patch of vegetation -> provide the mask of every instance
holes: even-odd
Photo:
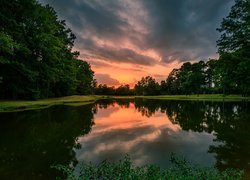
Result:
[[[233,180],[242,179],[243,175],[243,171],[232,169],[228,169],[222,172],[219,171],[213,168],[204,167],[200,167],[192,165],[183,158],[178,158],[173,155],[170,159],[174,166],[165,170],[161,170],[159,166],[153,165],[149,165],[138,167],[133,166],[130,157],[126,155],[123,159],[116,163],[111,163],[105,160],[101,163],[97,165],[90,163],[85,163],[81,164],[80,173],[75,173],[73,168],[71,168],[61,165],[51,166],[54,168],[64,173],[66,179],[76,180],[87,179],[126,179],[130,180],[139,179],[156,179],[154,180],[163,179],[186,179],[190,180],[195,179],[222,179]]]
[[[243,97],[239,95],[232,95],[214,94],[202,94],[198,95],[168,95],[150,96],[136,96],[140,98],[150,99],[154,99],[171,100],[191,100],[214,101],[234,101],[249,100],[249,97]]]
[[[28,100],[75,95],[75,94],[82,95],[92,94],[95,83],[94,74],[89,63],[78,58],[80,53],[73,50],[74,44],[76,37],[67,26],[65,21],[59,19],[57,14],[53,8],[48,5],[44,5],[36,0],[21,0],[9,1],[5,0],[1,2],[1,10],[0,21],[1,25],[0,30],[0,99],[17,99]]]
[[[45,99],[30,101],[18,101],[12,100],[8,101],[4,100],[5,101],[0,101],[0,113],[3,112],[9,112],[20,111],[38,109],[46,108],[55,105],[63,105],[78,106],[93,103],[97,100],[102,99],[129,99],[140,98],[149,99],[170,100],[186,100],[193,101],[191,100],[212,101],[240,101],[244,100],[248,101],[250,97],[243,97],[239,95],[227,95],[227,96],[220,94],[208,94],[206,95],[171,95],[149,96],[103,96],[97,95],[83,96],[79,95],[56,98]]]
[[[97,100],[104,97],[98,96],[65,96],[67,97],[55,98],[45,99],[41,100],[31,101],[0,101],[0,112],[5,112],[20,111],[36,109],[40,109],[49,107],[55,105],[65,105],[76,106],[83,105],[91,103],[93,103]]]

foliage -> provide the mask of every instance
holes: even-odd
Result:
[[[148,77],[142,77],[140,81],[138,81],[134,88],[135,94],[138,95],[158,95],[160,92],[160,86],[158,82],[156,82],[156,80],[150,76],[146,76]]]
[[[178,158],[173,155],[170,159],[174,166],[165,170],[161,170],[158,166],[154,165],[148,165],[140,167],[134,167],[129,157],[125,156],[123,159],[116,163],[112,163],[105,160],[101,163],[97,165],[90,163],[85,163],[81,164],[80,174],[79,172],[78,176],[74,171],[74,169],[66,167],[61,165],[53,166],[52,167],[57,169],[57,170],[61,171],[66,175],[66,179],[235,179],[241,179],[243,172],[238,170],[230,169],[220,172],[215,169],[211,168],[205,168],[192,165],[183,158]]]
[[[250,0],[235,0],[235,5],[231,7],[231,11],[227,17],[223,19],[220,28],[216,29],[222,34],[220,38],[217,42],[218,50],[220,54],[220,58],[219,59],[220,63],[221,79],[221,83],[224,92],[229,93],[240,93],[245,96],[250,94],[250,50],[249,52],[250,46]]]
[[[52,97],[66,96],[74,94],[92,94],[92,93],[104,95],[148,95],[175,94],[208,94],[212,93],[235,94],[240,94],[247,97],[250,93],[250,7],[250,1],[246,0],[236,0],[228,16],[222,20],[221,25],[217,30],[222,34],[217,42],[218,50],[220,56],[218,60],[211,59],[206,62],[201,60],[195,63],[186,62],[178,69],[173,69],[165,80],[159,84],[152,76],[142,77],[132,89],[127,85],[122,85],[116,88],[103,84],[96,86],[97,82],[93,79],[94,73],[87,62],[78,59],[79,53],[72,51],[74,44],[75,36],[70,29],[66,26],[65,21],[59,20],[56,13],[53,8],[47,5],[43,6],[35,0],[17,0],[13,2],[5,0],[1,2],[2,7],[0,15],[0,98],[5,99],[34,99]]]
[[[11,99],[32,99],[79,94],[88,94],[92,92],[93,74],[89,64],[83,61],[77,59],[79,53],[71,51],[74,44],[75,36],[67,26],[64,21],[59,20],[56,13],[53,8],[47,5],[45,7],[34,0],[23,0],[9,1],[5,0],[1,2],[0,22],[1,26],[0,31],[0,75],[1,79],[0,88],[0,98]]]
[[[62,174],[59,172],[50,168],[50,165],[55,163],[66,164],[77,164],[77,159],[74,150],[82,146],[78,143],[78,137],[82,136],[89,133],[94,125],[93,115],[93,104],[76,107],[56,106],[40,110],[36,110],[12,113],[0,113],[1,124],[0,129],[1,138],[0,139],[0,154],[1,158],[0,169],[0,179],[28,179],[43,180],[52,179]]]
[[[1,101],[0,104],[0,113],[3,112],[23,111],[28,110],[41,109],[52,106],[57,105],[63,105],[78,106],[86,104],[94,103],[97,100],[102,98],[103,97],[91,96],[84,96],[74,95],[76,96],[71,96],[56,98],[45,99],[33,101],[26,101],[28,100],[20,101],[21,100],[16,101],[10,100],[12,101]]]
[[[114,95],[115,93],[115,87],[109,87],[105,84],[99,84],[95,89],[95,94],[100,95]]]
[[[250,163],[250,139],[248,138],[250,135],[250,110],[248,106],[249,105],[247,101],[240,102],[204,101],[166,101],[146,99],[135,99],[135,107],[143,116],[150,117],[155,115],[159,111],[166,114],[169,120],[174,124],[178,124],[182,130],[196,132],[206,132],[215,136],[216,137],[212,140],[217,143],[209,145],[209,153],[214,153],[216,160],[216,168],[223,170],[227,168],[237,168],[246,170],[246,176],[249,177]]]
[[[221,55],[224,52],[228,52],[228,53],[237,51],[238,50],[244,49],[249,51],[250,47],[250,29],[249,31],[250,25],[250,1],[248,0],[235,0],[235,4],[236,5],[232,6],[231,11],[227,17],[222,20],[221,26],[217,30],[222,33],[222,34],[220,38],[217,42],[218,49]]]
[[[134,93],[137,95],[146,95],[173,94],[183,94],[187,95],[192,94],[208,94],[212,93],[227,94],[240,94],[247,97],[250,93],[250,15],[250,1],[246,0],[235,0],[235,5],[231,7],[231,11],[227,17],[223,19],[220,28],[216,29],[222,34],[219,40],[217,41],[218,51],[220,55],[218,60],[210,59],[207,62],[201,61],[194,63],[186,62],[178,69],[173,69],[167,77],[166,81],[162,81],[160,85],[155,79],[149,76],[141,78],[134,87]]]
[[[246,0],[235,0],[235,5],[232,6],[231,11],[227,17],[222,20],[221,26],[217,30],[222,33],[220,38],[217,42],[218,50],[220,56],[218,60],[209,59],[206,63],[202,61],[195,63],[186,62],[178,69],[173,69],[166,81],[161,83],[161,91],[165,94],[199,94],[212,93],[235,94],[242,94],[244,97],[250,94],[250,18],[250,1]]]
[[[217,82],[217,61],[211,59],[205,63],[204,61],[200,61],[192,64],[189,62],[184,63],[179,69],[173,69],[169,76],[168,76],[166,81],[161,83],[161,84],[165,84],[162,87],[162,92],[166,92],[166,94],[200,94],[209,93],[220,92],[218,91]]]
[[[108,85],[104,84],[99,84],[95,89],[95,91],[94,89],[95,94],[100,95],[118,95],[125,96],[134,95],[134,93],[133,89],[130,89],[130,86],[128,84],[122,85],[118,86],[120,87],[115,88],[114,86],[110,87]]]

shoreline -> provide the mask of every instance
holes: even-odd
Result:
[[[76,95],[72,96],[69,96],[57,98],[53,98],[30,101],[32,100],[6,100],[0,101],[0,113],[9,112],[16,112],[29,110],[42,109],[57,105],[61,105],[78,106],[94,103],[98,100],[104,98],[101,96],[97,96],[93,95],[87,96],[81,96]]]
[[[98,100],[103,99],[130,99],[141,98],[145,99],[164,100],[168,100],[191,101],[219,101],[223,102],[223,101],[227,102],[248,101],[250,97],[243,97],[239,95],[230,95],[224,96],[220,94],[208,94],[204,95],[169,95],[147,96],[122,96],[92,95],[84,96],[78,95],[55,98],[44,99],[32,101],[28,100],[4,100],[0,101],[0,113],[9,112],[14,112],[30,110],[41,109],[47,108],[55,105],[59,105],[78,106],[94,103]]]

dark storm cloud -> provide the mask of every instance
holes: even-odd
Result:
[[[83,44],[79,44],[80,49],[84,49],[84,51],[81,56],[84,58],[89,59],[99,59],[108,61],[113,62],[119,62],[136,64],[145,65],[152,65],[155,63],[155,59],[151,57],[144,55],[138,53],[132,49],[126,48],[119,48],[108,46],[104,46],[104,47],[99,45],[94,41],[90,41],[89,39],[81,38],[79,39],[83,40],[80,42],[86,42]]]
[[[108,63],[104,60],[96,60],[92,59],[91,62],[91,66],[96,67],[108,67],[112,65],[113,64]],[[120,66],[115,68],[119,68],[119,69],[128,71],[141,72],[145,69],[143,66],[139,66],[132,68],[128,68]],[[82,59],[85,59],[85,56],[81,56]],[[89,55],[87,59],[91,59],[91,56],[90,58]]]
[[[106,61],[119,62],[124,62],[149,66],[159,63],[159,59],[142,52],[149,50],[149,49],[157,53],[164,64],[175,60],[184,61],[198,60],[212,56],[216,53],[216,41],[220,35],[215,31],[223,17],[227,15],[234,0],[179,0],[135,1],[129,0],[125,1],[119,0],[104,0],[106,1],[96,0],[91,1],[83,0],[55,0],[51,1],[47,0],[40,1],[49,4],[59,13],[59,17],[66,20],[69,26],[77,36],[76,44],[76,48],[80,50],[84,57],[89,57],[89,59],[101,59]]]
[[[162,0],[156,1],[146,1],[145,5],[152,15],[151,20],[156,28],[153,29],[151,35],[147,40],[152,44],[154,48],[158,50],[162,56],[162,61],[168,62],[172,60],[179,59],[184,61],[198,59],[207,58],[216,53],[216,41],[219,35],[216,31],[216,29],[219,25],[222,18],[226,16],[232,4],[233,0],[202,0],[204,1],[196,0],[180,0],[182,1],[170,0],[166,1]]]
[[[107,47],[105,48],[100,50],[96,52],[94,52],[97,58],[102,59],[109,61],[129,63],[135,64],[146,65],[152,65],[156,62],[155,61],[153,58],[139,54],[132,50],[133,49],[122,48],[124,49],[107,48]]]

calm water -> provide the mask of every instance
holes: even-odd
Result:
[[[156,164],[163,168],[171,166],[169,161],[171,153],[186,157],[191,162],[204,166],[212,166],[222,169],[230,167],[245,169],[248,175],[250,172],[250,111],[249,104],[245,102],[212,102],[143,100],[120,100],[119,101],[109,100],[101,101],[95,104],[77,107],[55,106],[47,109],[12,113],[0,113],[0,179],[54,179],[59,173],[49,167],[53,164],[75,165],[77,170],[77,163],[91,161],[94,163],[99,163],[105,159],[115,162],[127,154],[129,154],[134,164],[139,166],[151,163]]]

